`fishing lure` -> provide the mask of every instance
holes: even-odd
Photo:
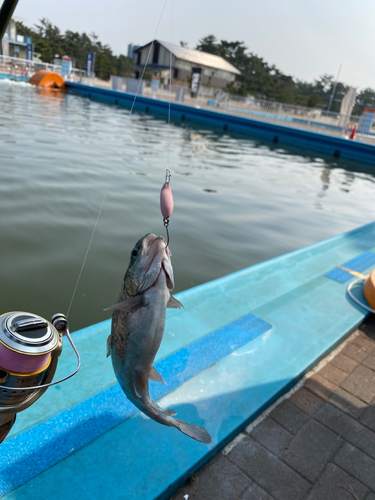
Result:
[[[169,244],[169,233],[168,229],[169,223],[169,219],[172,214],[173,210],[173,198],[172,191],[170,186],[170,182],[171,174],[169,169],[167,167],[166,171],[165,182],[161,188],[160,197],[160,207],[164,225],[166,229],[167,235],[167,247]]]

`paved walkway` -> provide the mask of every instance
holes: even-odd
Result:
[[[254,422],[197,474],[193,475],[184,486],[172,498],[178,500],[375,500],[375,317],[371,317],[295,388]]]

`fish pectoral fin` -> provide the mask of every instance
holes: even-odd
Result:
[[[157,371],[155,368],[156,367],[152,367],[150,371],[148,376],[149,380],[154,381],[160,382],[165,384],[166,385],[167,385],[165,381],[161,375]]]
[[[110,334],[107,339],[106,346],[107,346],[107,350],[106,357],[110,356],[111,352],[110,354],[111,340],[111,334]]]
[[[128,313],[137,311],[140,307],[143,307],[147,305],[142,295],[138,295],[134,297],[129,297],[124,300],[104,309],[104,311],[111,310],[120,310]]]
[[[184,307],[176,298],[171,295],[170,296],[169,300],[167,304],[167,308],[174,308],[178,309],[180,308],[184,308]]]
[[[148,378],[145,372],[139,370],[135,370],[134,385],[134,391],[136,395],[138,398],[142,398],[142,397],[146,391],[147,387]]]

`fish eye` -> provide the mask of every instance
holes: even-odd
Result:
[[[138,251],[135,247],[135,249],[133,249],[132,254],[133,257],[136,257],[138,255]]]

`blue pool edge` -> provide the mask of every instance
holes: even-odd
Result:
[[[74,82],[66,82],[67,91],[90,98],[101,100],[106,103],[127,106],[133,106],[136,111],[168,116],[169,106],[171,119],[185,122],[200,123],[220,129],[226,132],[240,132],[254,138],[261,138],[278,145],[287,144],[322,153],[336,159],[342,158],[366,163],[375,166],[375,145],[355,140],[351,140],[341,137],[298,128],[236,115],[215,110],[210,110],[174,102],[170,102],[124,92],[107,89]]]

